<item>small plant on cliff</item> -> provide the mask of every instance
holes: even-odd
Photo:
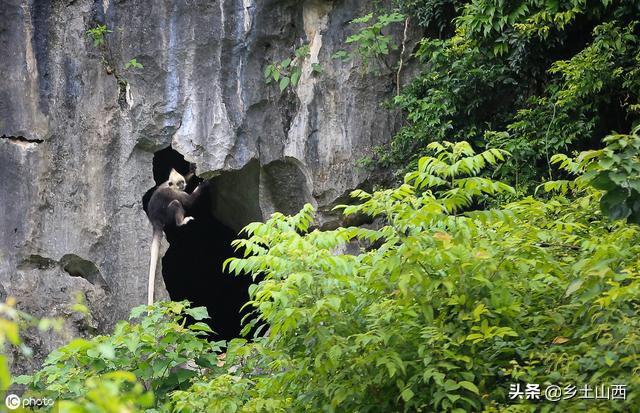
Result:
[[[297,86],[302,74],[302,63],[310,56],[310,46],[305,44],[295,50],[294,56],[285,59],[279,62],[267,65],[264,71],[264,77],[267,84],[274,82],[277,83],[281,93],[289,86]],[[319,64],[313,62],[312,67],[312,73],[320,73],[322,70]]]
[[[104,45],[105,41],[105,35],[112,32],[112,30],[109,30],[106,25],[97,25],[96,27],[88,29],[86,32],[89,37],[93,40],[93,46],[98,47]]]
[[[100,24],[95,27],[91,28],[86,31],[87,35],[93,40],[93,46],[97,48],[100,54],[100,59],[105,71],[109,75],[113,75],[116,79],[119,91],[118,101],[121,107],[124,108],[131,105],[131,95],[129,86],[129,82],[121,72],[133,69],[142,69],[144,66],[135,58],[129,59],[119,70],[119,66],[115,61],[113,54],[106,39],[106,34],[113,32],[106,25]]]
[[[125,65],[124,68],[127,69],[133,68],[136,69],[142,69],[144,66],[140,63],[138,62],[136,58],[132,58],[134,59],[130,59]]]
[[[388,14],[383,14],[376,17],[371,13],[365,16],[352,20],[349,24],[356,25],[364,25],[354,34],[346,38],[346,43],[355,46],[352,51],[341,50],[333,54],[333,58],[347,61],[359,56],[361,61],[363,72],[373,71],[374,72],[379,72],[379,67],[373,67],[374,61],[390,70],[391,68],[384,58],[393,50],[395,50],[399,47],[393,42],[393,37],[383,32],[385,28],[395,23],[401,22],[405,20],[405,16],[397,12],[393,12]]]

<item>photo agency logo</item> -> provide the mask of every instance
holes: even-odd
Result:
[[[14,410],[21,406],[21,401],[20,397],[14,394],[8,394],[5,399],[5,403],[6,407],[10,410]]]
[[[20,408],[32,410],[47,409],[54,407],[55,401],[52,399],[44,397],[40,398],[30,397],[21,397],[15,394],[11,393],[6,395],[5,400],[5,405],[9,411],[16,410]],[[54,411],[58,409],[52,410]]]

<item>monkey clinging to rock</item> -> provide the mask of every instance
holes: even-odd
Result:
[[[148,305],[153,304],[154,299],[155,277],[160,245],[165,227],[173,225],[178,226],[182,226],[195,219],[190,216],[185,216],[187,211],[201,195],[208,184],[206,180],[202,183],[190,194],[185,191],[187,180],[193,175],[193,171],[189,173],[186,178],[172,168],[168,180],[157,187],[151,196],[147,208],[147,215],[153,227],[153,235],[151,246],[150,263],[148,285]]]

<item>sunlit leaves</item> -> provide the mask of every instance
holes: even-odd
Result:
[[[583,152],[573,159],[565,155],[556,155],[552,158],[552,162],[573,175],[578,175],[575,180],[550,181],[540,186],[546,191],[556,191],[566,194],[569,190],[578,191],[588,191],[588,185],[605,192],[600,196],[600,206],[603,212],[611,219],[624,219],[631,223],[640,224],[640,137],[638,133],[639,129],[635,128],[629,135],[621,134],[614,134],[603,139],[607,146],[601,150]]]
[[[427,406],[434,411],[481,410],[485,403],[507,403],[499,385],[505,373],[515,380],[551,380],[557,373],[536,367],[541,354],[555,354],[548,346],[558,337],[564,337],[562,351],[581,356],[585,330],[600,328],[592,312],[604,305],[623,305],[625,313],[636,305],[639,291],[612,280],[622,277],[629,283],[635,276],[617,274],[614,268],[631,265],[637,275],[638,230],[619,225],[610,227],[599,214],[593,191],[580,192],[582,198],[522,199],[499,210],[467,210],[478,198],[513,191],[510,187],[477,174],[505,159],[506,152],[487,150],[477,155],[468,143],[440,143],[432,145],[433,155],[420,160],[417,171],[407,174],[406,183],[396,188],[371,192],[353,191],[354,204],[337,207],[346,214],[370,215],[379,219],[379,228],[342,228],[332,231],[305,231],[312,226],[310,207],[290,218],[276,213],[264,224],[250,224],[247,245],[255,251],[250,257],[229,261],[267,275],[265,280],[249,291],[262,321],[270,325],[270,336],[263,343],[286,360],[287,370],[279,371],[272,363],[269,378],[248,386],[260,399],[273,400],[285,395],[300,410],[391,411]],[[576,171],[586,171],[596,158],[591,153],[577,160],[559,157],[557,161]],[[639,360],[617,344],[593,342],[595,354],[624,352],[631,365]],[[566,377],[580,376],[595,369],[576,366]],[[510,371],[513,362],[526,365],[526,371]],[[620,370],[611,363],[605,375],[615,376]],[[358,247],[354,255],[342,253],[347,246]],[[609,329],[622,325],[612,320]]]
[[[617,134],[608,136],[605,140],[607,147],[599,154],[598,161],[599,169],[591,181],[594,187],[606,191],[599,202],[604,213],[613,219],[625,219],[629,222],[640,224],[640,136],[638,135],[640,128],[635,128],[630,135]]]
[[[96,47],[103,46],[105,38],[104,40],[105,35],[112,32],[112,30],[109,30],[106,25],[100,25],[100,24],[95,27],[87,30],[86,33],[93,41],[93,46]]]
[[[489,166],[494,166],[504,161],[508,152],[495,149],[488,149],[477,155],[472,147],[465,141],[454,143],[445,141],[428,144],[427,148],[435,152],[435,156],[425,156],[418,161],[418,170],[407,174],[404,182],[411,183],[418,189],[439,189],[438,193],[441,199],[444,209],[450,212],[456,212],[470,206],[473,200],[484,194],[493,195],[504,192],[515,193],[514,189],[503,183],[476,176],[484,169]]]
[[[84,384],[86,387],[86,393],[80,398],[72,401],[68,400],[57,400],[54,410],[63,413],[89,413],[101,411],[102,412],[119,412],[140,411],[153,406],[154,398],[153,393],[145,390],[143,386],[137,382],[135,375],[129,372],[119,371],[107,373],[97,377],[88,378]]]
[[[183,302],[134,309],[132,316],[139,324],[119,323],[113,335],[74,341],[50,354],[41,372],[19,380],[51,394],[64,395],[93,404],[85,376],[123,369],[135,373],[137,382],[155,390],[154,408],[193,413],[207,411],[252,412],[346,411],[370,412],[425,411],[512,411],[515,402],[507,398],[505,382],[574,383],[595,378],[601,383],[623,382],[634,388],[639,385],[640,341],[640,227],[607,220],[598,209],[599,192],[586,186],[568,186],[566,191],[548,198],[526,197],[488,211],[480,208],[477,201],[512,191],[510,187],[481,174],[484,168],[500,164],[507,154],[489,149],[477,155],[470,144],[444,142],[430,146],[431,153],[399,187],[370,192],[354,190],[352,204],[336,207],[345,214],[369,216],[374,224],[323,231],[315,228],[315,209],[309,204],[292,217],[276,212],[264,223],[250,223],[244,230],[248,238],[233,243],[245,256],[228,260],[225,265],[239,276],[263,276],[260,282],[250,287],[247,308],[256,315],[244,332],[259,326],[268,336],[230,342],[225,355],[218,354],[218,345],[199,336],[210,329],[202,321],[185,328],[179,315],[205,316],[203,309],[191,309]],[[575,159],[560,155],[554,162],[577,174],[599,173],[600,154],[588,153]],[[576,399],[553,404],[563,409],[612,411],[610,401]],[[116,400],[146,396],[133,381],[127,389],[117,388]],[[638,395],[627,393],[627,399],[614,406],[623,412],[638,404]],[[634,147],[629,137],[611,140],[622,148]],[[534,410],[540,403],[524,400],[515,407]],[[185,363],[196,363],[196,370],[184,368]],[[616,163],[604,158],[605,166],[616,167]]]
[[[153,399],[152,395],[135,390],[141,384],[160,395],[167,391],[182,386],[194,374],[183,365],[189,360],[196,368],[210,368],[215,365],[215,357],[222,343],[216,342],[209,343],[204,337],[213,330],[205,323],[200,321],[184,328],[184,317],[188,315],[196,320],[207,319],[208,315],[204,307],[191,308],[187,302],[162,302],[152,306],[141,306],[132,310],[131,318],[140,321],[136,323],[119,322],[111,336],[98,336],[90,340],[77,339],[51,353],[45,361],[41,370],[30,376],[18,377],[19,383],[28,384],[32,390],[45,394],[55,399],[72,399],[76,401],[63,403],[64,406],[85,406],[82,408],[102,403],[94,397],[94,392],[113,391],[118,403],[129,403],[117,397],[134,397],[130,402],[150,404]],[[112,378],[118,383],[137,383],[134,385],[125,385],[122,390],[110,382]]]

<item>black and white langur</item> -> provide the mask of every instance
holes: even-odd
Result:
[[[202,193],[203,189],[208,185],[206,180],[202,183],[190,194],[185,191],[187,179],[172,168],[168,180],[157,187],[150,198],[147,209],[147,215],[153,227],[153,236],[151,244],[150,263],[148,285],[148,305],[153,304],[154,298],[155,280],[155,276],[161,240],[166,226],[174,225],[179,227],[184,225],[195,218],[189,216],[185,216],[186,212],[194,203]],[[191,172],[188,177],[192,176]]]

